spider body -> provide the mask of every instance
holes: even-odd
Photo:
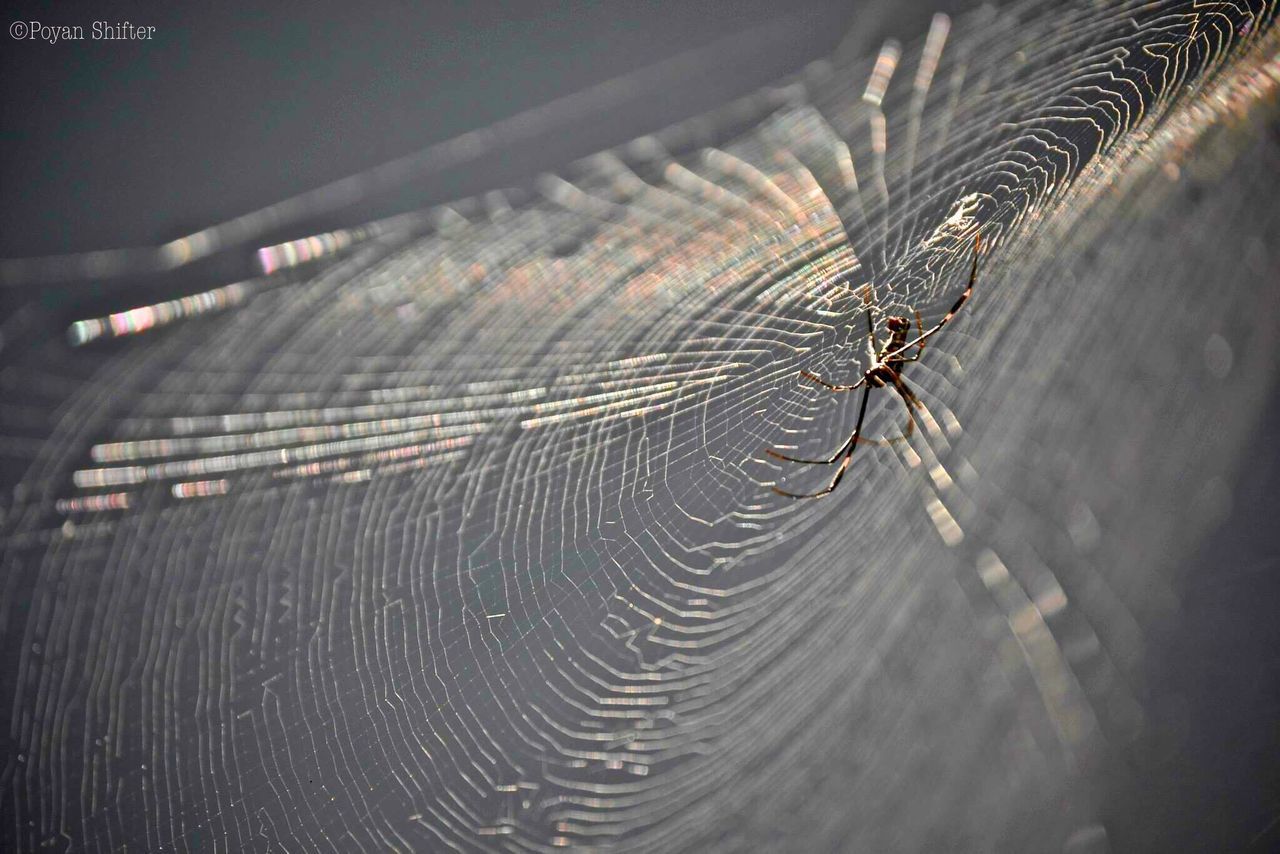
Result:
[[[926,341],[946,325],[970,297],[976,280],[981,243],[981,235],[975,235],[973,260],[967,287],[948,312],[936,325],[925,331],[919,313],[915,313],[919,335],[908,341],[912,323],[907,317],[896,315],[888,318],[885,324],[891,336],[883,347],[879,346],[870,308],[866,313],[872,353],[872,363],[859,380],[851,385],[838,385],[827,382],[811,372],[801,370],[801,376],[833,392],[849,392],[861,388],[863,393],[856,425],[848,440],[830,458],[806,459],[788,456],[771,449],[766,450],[770,456],[783,461],[811,465],[839,464],[835,475],[825,488],[814,493],[794,493],[773,485],[773,492],[791,498],[817,498],[832,493],[839,484],[848,468],[853,454],[859,444],[871,442],[861,436],[870,393],[873,388],[893,388],[902,399],[907,410],[908,422],[904,439],[913,433],[915,422],[914,409],[923,407],[918,398],[901,377],[907,364],[919,360],[924,352]]]
[[[905,357],[904,352],[910,327],[910,320],[902,316],[893,316],[887,319],[886,326],[892,334],[884,352],[891,354],[886,359],[884,353],[876,353],[877,363],[868,371],[868,383],[877,388],[893,385],[901,379],[901,374],[907,363],[914,360]]]

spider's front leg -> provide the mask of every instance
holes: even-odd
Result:
[[[919,361],[923,354],[926,344],[926,337],[924,333],[922,318],[918,310],[913,310],[917,321],[917,328],[920,334],[916,351],[910,358],[901,358],[902,363]]]
[[[863,386],[867,381],[865,376],[856,383],[849,385],[840,385],[829,383],[813,373],[803,369],[799,372],[802,377],[811,381],[833,392],[847,392],[855,390]]]

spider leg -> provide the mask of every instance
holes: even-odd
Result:
[[[839,385],[826,382],[815,374],[805,370],[800,370],[801,376],[834,392],[848,392],[863,386],[867,381],[866,375],[856,383],[849,385]],[[866,313],[870,336],[878,358],[879,346],[876,340],[875,331],[870,309]],[[871,288],[874,295],[874,287],[872,283]]]
[[[882,356],[880,360],[886,362],[920,345],[943,328],[969,299],[977,278],[978,264],[981,247],[981,234],[975,234],[974,247],[974,252],[970,276],[966,288],[944,317],[935,325],[912,340],[907,342],[892,352]]]
[[[846,392],[854,390],[865,385],[866,381],[865,377],[856,383],[849,385],[839,385],[828,383],[810,371],[800,370],[801,376],[833,392]]]
[[[895,437],[876,440],[860,437],[860,443],[884,447],[908,441],[913,436],[917,423],[912,411],[912,407],[928,413],[923,404],[899,376],[894,381],[894,388],[906,405],[908,420],[904,433]]]
[[[894,375],[894,387],[904,402],[908,417],[907,429],[901,439],[907,439],[912,436],[917,422],[912,408],[923,408],[923,404],[902,379],[900,375]]]
[[[836,462],[846,450],[847,444],[830,457],[819,459],[808,459],[789,456],[772,449],[765,449],[765,453],[778,460],[793,463],[808,465],[829,465]],[[897,440],[875,440],[859,436],[856,440],[858,444],[864,444],[881,446]]]
[[[840,460],[838,469],[833,479],[825,488],[814,493],[796,493],[784,490],[774,484],[772,488],[774,492],[782,496],[795,499],[815,498],[824,496],[831,493],[837,488],[849,466],[853,454],[860,442],[862,429],[868,405],[870,386],[865,389],[861,403],[857,422],[853,432],[849,439],[836,455],[825,461],[810,461],[816,464],[829,464]]]
[[[788,462],[810,465],[829,465],[839,460],[848,450],[851,444],[863,443],[876,444],[873,440],[866,439],[861,437],[861,428],[871,388],[868,384],[865,388],[860,410],[858,421],[853,434],[850,439],[829,457],[818,459],[808,459],[789,456],[772,449],[766,449],[765,453],[776,459]]]
[[[875,325],[872,316],[872,310],[869,304],[865,313],[867,318],[870,339],[873,347],[873,353],[876,354],[876,359],[880,358],[881,349],[878,342],[875,330]],[[868,282],[875,303],[878,304],[878,297],[873,282]]]
[[[903,363],[919,361],[926,347],[926,343],[923,337],[924,332],[922,319],[918,310],[913,310],[917,320],[917,327],[922,336],[919,340],[919,344],[916,353],[910,357],[901,359]]]

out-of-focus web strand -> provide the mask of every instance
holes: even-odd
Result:
[[[452,421],[473,421],[479,414],[468,411],[448,412],[448,408],[467,405],[460,399],[438,415],[420,415],[415,420],[385,419],[402,411],[438,410],[441,404],[428,400],[398,407],[373,405],[354,411],[349,407],[321,412],[321,421],[332,422],[351,418],[384,416],[382,421],[340,427],[324,432],[280,433],[221,438],[214,436],[199,442],[172,443],[165,440],[98,445],[92,455],[99,461],[157,454],[163,456],[184,455],[193,451],[230,450],[267,445],[293,444],[306,437],[339,439],[358,433],[388,434],[400,427],[421,425],[444,429]],[[641,398],[670,396],[681,389],[692,390],[699,382],[716,381],[714,377],[697,378],[697,374],[719,373],[725,366],[695,369],[685,375],[673,367],[669,357],[664,359],[662,382],[647,392],[644,386],[587,396],[576,403],[535,402],[547,392],[538,388],[504,394],[503,401],[528,400],[534,417],[521,421],[526,430],[562,416],[544,416],[541,412],[570,409],[569,418],[618,411],[625,415],[638,411],[626,398],[639,394]],[[202,463],[193,461],[145,469],[135,466],[119,469],[84,470],[76,474],[76,482],[85,487],[201,474]],[[316,421],[317,415],[294,412],[271,415],[209,416],[181,421],[180,432],[186,433],[212,429],[239,429],[254,423],[280,424],[284,415],[285,422]],[[744,175],[755,191],[775,200],[785,195],[781,189],[759,172],[726,152],[712,152],[706,161],[727,174]],[[230,467],[270,465],[274,456],[266,452],[243,456],[240,461],[222,456],[213,465]],[[359,445],[346,445],[303,447],[290,454],[324,453],[328,455],[345,453],[345,448],[358,449]],[[701,196],[714,186],[685,171]],[[737,207],[736,196],[718,195],[719,203]],[[497,409],[487,421],[512,415],[513,409]],[[768,220],[771,225],[778,228],[791,220]],[[793,203],[791,214],[799,214],[803,209]],[[735,263],[728,268],[740,273],[742,266]],[[293,460],[280,458],[277,464],[286,464]],[[610,404],[605,401],[621,398],[621,402]],[[729,192],[716,187],[715,191],[723,195]],[[769,301],[770,291],[759,297]],[[630,381],[642,379],[633,372]],[[412,436],[431,435],[420,431]],[[819,192],[812,185],[808,193]],[[465,425],[453,429],[467,431]]]

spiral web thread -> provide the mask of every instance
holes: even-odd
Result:
[[[5,511],[3,608],[12,714],[4,781],[9,833],[22,847],[363,850],[810,845],[1054,849],[1095,839],[1091,799],[1073,789],[1101,739],[1139,726],[1141,628],[1151,616],[1133,594],[1152,558],[1134,555],[1127,575],[1110,570],[1135,541],[1105,524],[1097,478],[1080,475],[1118,424],[1073,423],[1097,408],[1062,409],[1063,382],[1087,383],[1082,352],[1094,308],[1152,296],[1062,268],[1056,246],[1100,244],[1098,220],[1119,235],[1158,166],[1182,162],[1206,130],[1235,122],[1278,81],[1272,4],[1026,2],[933,23],[924,39],[859,62],[819,62],[794,80],[518,188],[261,250],[261,278],[73,325],[69,343],[30,348],[8,373],[39,425],[8,410],[3,433],[26,469]],[[904,404],[885,389],[872,393],[865,434],[843,486],[824,501],[788,501],[768,486],[819,487],[830,472],[769,459],[766,447],[806,457],[831,452],[852,430],[859,395],[834,395],[797,377],[801,369],[847,383],[871,366],[865,322],[918,311],[933,324],[964,287],[976,233],[984,243],[975,295],[905,375],[925,405],[908,440]],[[1126,338],[1109,326],[1095,353],[1161,340],[1161,328],[1142,326]],[[1225,318],[1249,302],[1244,278],[1216,293]],[[1239,365],[1262,365],[1268,339],[1240,343]],[[1027,831],[1025,817],[1048,802],[1060,813]],[[1138,465],[1131,477],[1154,483],[1177,474]],[[1135,251],[1099,265],[1114,272],[1143,258]],[[108,338],[126,338],[105,361],[92,354]]]

